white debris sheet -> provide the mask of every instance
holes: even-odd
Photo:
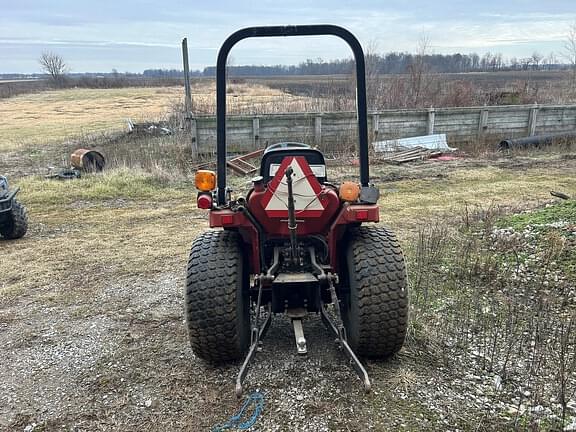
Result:
[[[391,152],[409,149],[418,147],[433,150],[447,151],[445,152],[455,151],[456,149],[451,148],[447,145],[446,134],[436,134],[430,135],[413,137],[390,140],[378,141],[373,143],[374,150],[377,152]]]

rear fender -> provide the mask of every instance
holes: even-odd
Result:
[[[8,212],[12,210],[12,202],[14,198],[19,191],[20,189],[17,187],[10,192],[4,197],[0,198],[0,213]]]
[[[379,222],[379,208],[377,204],[353,204],[345,203],[335,220],[331,225],[327,240],[330,253],[330,264],[334,272],[338,272],[339,262],[339,258],[344,252],[340,250],[343,246],[341,240],[345,233],[348,226],[358,226],[366,222]]]

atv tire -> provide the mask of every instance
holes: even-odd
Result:
[[[28,224],[27,217],[27,211],[24,206],[14,199],[12,202],[12,208],[9,215],[7,217],[5,223],[0,224],[0,234],[6,239],[17,239],[23,237],[27,231]]]
[[[380,227],[359,227],[351,230],[346,254],[344,291],[342,297],[341,311],[350,346],[361,357],[386,359],[400,350],[405,340],[408,320],[408,295],[406,271],[403,255],[396,237],[390,230]]]
[[[237,233],[228,231],[206,231],[193,241],[188,263],[185,298],[186,302],[186,319],[191,346],[197,356],[211,363],[222,363],[239,359],[248,347],[250,338],[249,279],[241,248],[240,238]]]

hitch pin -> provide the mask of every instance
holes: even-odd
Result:
[[[302,320],[300,319],[293,319],[292,321],[296,343],[297,352],[302,355],[307,353],[306,339],[305,339],[303,331]]]

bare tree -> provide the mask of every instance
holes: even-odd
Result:
[[[365,64],[366,76],[367,92],[368,106],[372,109],[381,109],[383,104],[382,99],[384,92],[382,88],[381,89],[383,83],[379,76],[378,61],[379,63],[378,46],[378,42],[374,39],[369,41],[365,49]]]
[[[493,58],[492,67],[493,70],[500,70],[502,67],[504,63],[503,57],[502,53],[496,53]]]
[[[536,51],[534,51],[531,57],[534,69],[538,70],[539,68],[540,63],[544,57],[543,55]]]
[[[566,39],[564,45],[563,56],[568,62],[571,65],[572,71],[571,87],[573,91],[576,90],[576,21],[570,25]]]
[[[58,86],[62,86],[65,79],[65,75],[70,69],[61,56],[55,53],[51,52],[43,52],[41,56],[38,61],[43,71],[50,75],[51,80]]]
[[[483,71],[488,71],[490,66],[492,65],[492,62],[493,56],[491,52],[486,52],[482,57],[480,61],[480,64]]]
[[[510,68],[513,70],[517,70],[519,66],[519,62],[517,58],[518,57],[512,57],[510,60]]]
[[[225,71],[226,69],[226,74],[227,78],[233,77],[235,75],[234,70],[235,63],[235,59],[232,55],[228,55],[226,62]]]
[[[545,60],[545,62],[547,65],[548,70],[552,70],[554,66],[557,62],[556,56],[554,52],[553,51],[549,53]]]
[[[411,96],[410,107],[415,108],[424,106],[426,96],[430,96],[430,87],[434,84],[434,80],[430,73],[430,68],[426,60],[429,55],[430,45],[430,38],[425,34],[421,34],[419,39],[417,52],[408,68],[409,74],[410,96]]]
[[[530,65],[531,65],[533,60],[532,57],[529,57],[525,58],[519,59],[522,66],[522,70],[526,70],[530,69]]]

